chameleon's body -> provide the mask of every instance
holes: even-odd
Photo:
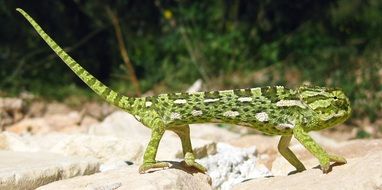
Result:
[[[290,150],[288,146],[292,136],[301,142],[320,162],[323,172],[329,172],[330,161],[341,163],[347,163],[344,158],[326,153],[306,132],[314,130],[319,130],[330,127],[343,122],[349,117],[351,111],[348,99],[341,90],[322,87],[309,87],[303,86],[295,90],[285,88],[281,86],[245,89],[206,92],[162,94],[157,96],[132,98],[121,95],[107,87],[90,74],[57,45],[28,14],[21,9],[17,9],[31,24],[39,34],[56,53],[87,85],[108,102],[134,115],[139,121],[152,130],[152,135],[144,156],[144,162],[140,168],[141,173],[153,168],[161,168],[169,166],[164,162],[157,162],[155,159],[159,143],[165,131],[170,130],[176,133],[180,137],[186,164],[204,172],[206,168],[195,162],[194,156],[191,144],[188,125],[194,123],[224,123],[235,124],[257,129],[266,134],[282,136],[278,147],[281,154],[299,171],[306,169],[303,165]]]

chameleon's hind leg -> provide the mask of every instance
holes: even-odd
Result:
[[[144,173],[148,170],[150,169],[161,168],[169,167],[169,163],[165,162],[157,162],[155,159],[157,152],[158,147],[161,139],[164,133],[164,127],[159,127],[159,126],[153,129],[152,130],[151,138],[150,140],[145,151],[143,161],[144,163],[139,167],[139,171],[140,173]]]
[[[307,132],[305,132],[301,126],[296,126],[293,130],[294,135],[297,140],[310,152],[319,160],[321,168],[323,172],[324,173],[328,173],[330,170],[330,161],[336,162],[341,164],[345,164],[347,162],[346,161],[343,157],[334,155],[330,155],[319,145],[309,136]]]
[[[300,172],[306,170],[306,169],[304,166],[298,159],[295,155],[288,147],[291,140],[292,136],[281,136],[278,146],[278,149],[281,155],[292,165],[296,168],[296,172]]]
[[[178,126],[174,129],[175,128],[171,129],[173,131],[179,136],[181,140],[184,158],[184,160],[187,166],[193,167],[204,173],[207,171],[205,167],[195,161],[195,156],[193,152],[192,146],[190,138],[190,129],[188,125],[183,125],[185,126]]]

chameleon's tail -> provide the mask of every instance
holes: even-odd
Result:
[[[37,32],[42,38],[51,48],[70,68],[80,78],[94,91],[108,102],[121,108],[127,111],[131,111],[136,98],[124,96],[112,90],[98,80],[81,66],[71,57],[54,41],[50,38],[36,22],[33,18],[29,16],[26,12],[19,8],[15,9],[22,14],[29,22],[34,28]]]

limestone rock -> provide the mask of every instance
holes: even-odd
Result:
[[[23,107],[24,103],[22,99],[14,98],[0,98],[0,110],[21,110]]]
[[[122,111],[118,111],[113,113],[107,117],[101,123],[90,126],[88,133],[90,134],[104,136],[114,136],[124,138],[139,139],[148,142],[150,135],[150,130],[142,124],[135,119],[132,115]]]
[[[70,112],[71,112],[71,110],[66,104],[55,102],[51,103],[50,103],[46,105],[45,115],[49,115],[62,114],[66,114]]]
[[[317,159],[311,157],[307,157],[301,161],[304,163],[308,170],[303,172],[287,176],[279,176],[266,179],[259,179],[245,182],[235,187],[234,189],[266,189],[302,189],[322,189],[323,187],[326,189],[339,189],[343,190],[352,189],[362,190],[371,189],[382,189],[382,140],[356,140],[354,141],[344,142],[339,144],[335,150],[329,150],[345,157],[348,161],[346,165],[333,166],[331,172],[327,174],[323,174],[321,170],[319,169]],[[273,166],[281,168],[282,166],[281,161],[278,161],[280,166]],[[289,167],[289,171],[293,171],[293,169]],[[283,165],[290,165],[288,162]]]
[[[212,188],[218,188],[224,190],[231,189],[233,185],[237,184],[245,180],[257,178],[271,175],[268,169],[264,166],[258,164],[256,156],[257,155],[256,150],[254,146],[246,148],[240,148],[231,146],[227,144],[222,143],[218,143],[217,148],[217,154],[209,156],[198,161],[203,165],[207,168],[208,172],[212,179]]]
[[[3,150],[21,151],[30,152],[35,152],[41,150],[37,143],[32,142],[34,141],[29,141],[14,133],[8,132],[4,132],[0,133],[0,149]]]
[[[48,104],[42,101],[32,101],[28,107],[28,109],[27,116],[30,117],[42,117],[44,114],[46,110],[47,105]]]
[[[105,102],[101,103],[93,102],[87,102],[82,106],[84,110],[83,110],[85,115],[88,115],[95,118],[100,119],[104,119],[105,117],[106,116],[119,109]]]
[[[80,134],[70,135],[63,139],[62,139],[49,150],[52,152],[57,153],[65,155],[72,155],[84,157],[90,157],[98,159],[104,162],[110,159],[118,159],[122,160],[135,161],[139,160],[142,156],[144,148],[140,142],[136,140],[131,140],[123,139],[115,137],[107,136],[99,136]]]
[[[19,122],[9,126],[8,128],[7,126],[7,131],[19,134],[27,133],[36,134],[47,133],[51,131],[51,129],[45,119],[41,118],[28,118],[23,120],[22,120]]]
[[[18,98],[4,98],[0,97],[0,127],[3,131],[4,130],[4,126],[7,126],[12,124],[20,120],[24,117],[23,109],[25,104],[23,100]]]
[[[89,126],[94,125],[99,123],[99,121],[95,118],[91,116],[86,115],[82,118],[81,123],[81,128],[88,129]]]
[[[144,174],[139,174],[137,166],[131,166],[116,170],[112,170],[105,172],[96,174],[89,176],[82,176],[55,182],[48,184],[37,189],[40,190],[51,190],[62,189],[62,190],[71,189],[82,190],[95,189],[99,190],[104,189],[108,189],[128,190],[132,189],[149,190],[176,190],[180,189],[185,190],[204,190],[211,189],[210,182],[210,178],[205,174],[189,171],[178,165],[172,166],[178,169],[173,169],[159,170]]]
[[[76,111],[74,111],[64,114],[56,114],[45,116],[45,118],[44,119],[51,128],[52,131],[60,131],[67,132],[65,131],[71,132],[69,131],[75,132],[83,132],[80,130],[75,130],[73,131],[73,125],[75,129],[76,128],[80,128],[77,126],[80,124],[82,117],[80,113]]]
[[[0,189],[14,190],[23,189],[33,189],[51,182],[76,176],[93,174],[98,171],[99,163],[93,159],[87,159],[75,157],[67,157],[60,155],[50,153],[38,152],[34,153],[30,152],[22,152],[0,151]]]
[[[195,81],[187,90],[187,92],[191,93],[193,92],[197,92],[203,89],[202,88],[203,83],[202,79],[199,79]]]
[[[48,115],[44,117],[28,118],[23,120],[8,127],[7,131],[13,132],[19,134],[24,134],[28,133],[33,134],[46,134],[53,131],[74,132],[81,132],[86,131],[79,127],[79,123],[81,122],[81,115],[77,112],[70,112],[66,114],[58,114]]]
[[[213,124],[194,124],[190,125],[190,133],[192,138],[195,138],[208,140],[216,142],[226,142],[233,139],[237,139],[241,136],[239,134],[231,132],[226,129],[220,128]]]

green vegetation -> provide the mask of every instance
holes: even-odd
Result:
[[[90,92],[74,74],[68,70],[15,10],[18,6],[29,12],[56,41],[64,47],[80,63],[98,78],[115,89],[129,95],[138,94],[131,84],[128,69],[121,57],[113,23],[107,8],[118,17],[127,52],[136,73],[140,88],[143,92],[154,89],[155,93],[184,90],[197,79],[202,78],[209,89],[218,89],[261,86],[278,84],[292,87],[307,83],[315,85],[337,86],[343,88],[352,100],[354,109],[354,118],[367,117],[373,120],[381,116],[382,103],[382,0],[325,0],[321,1],[305,0],[242,1],[238,0],[205,1],[199,0],[160,1],[137,1],[117,0],[109,4],[104,1],[29,1],[20,2],[0,0],[0,95],[17,95],[21,92],[28,91],[40,96],[63,100],[71,95],[89,96]]]

